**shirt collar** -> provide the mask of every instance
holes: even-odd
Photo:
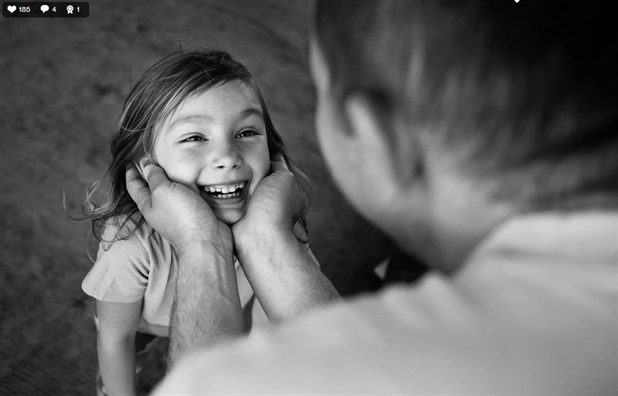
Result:
[[[506,262],[505,258],[526,257],[544,258],[543,262],[554,261],[575,263],[588,262],[618,266],[618,211],[592,212],[563,213],[550,212],[520,216],[508,220],[492,232],[468,257],[460,273],[472,272],[489,266],[494,267],[497,261]]]

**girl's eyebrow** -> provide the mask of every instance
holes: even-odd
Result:
[[[183,116],[173,121],[169,129],[173,129],[175,126],[186,123],[207,124],[213,123],[215,121],[212,117],[205,114],[193,114],[189,115]],[[255,116],[264,121],[264,117],[262,112],[259,108],[251,107],[240,112],[237,120],[243,120],[250,117]]]
[[[240,113],[239,119],[244,119],[248,118],[252,116],[255,116],[259,118],[263,121],[264,120],[264,116],[261,110],[261,109],[255,107],[251,107],[246,109]]]
[[[187,115],[176,119],[171,124],[169,130],[181,124],[190,123],[200,124],[198,123],[205,123],[205,124],[213,122],[213,118],[207,115]]]

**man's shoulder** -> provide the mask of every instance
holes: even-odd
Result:
[[[374,295],[363,296],[313,312],[289,323],[282,324],[271,330],[257,333],[244,340],[192,355],[177,368],[163,385],[163,392],[192,392],[253,394],[260,388],[264,394],[292,394],[302,390],[306,393],[317,394],[333,393],[368,394],[400,393],[416,381],[421,381],[419,373],[431,371],[435,378],[441,377],[439,364],[431,364],[430,349],[437,353],[433,356],[441,359],[448,353],[454,366],[470,359],[452,342],[441,343],[449,337],[457,339],[460,316],[450,315],[447,308],[436,309],[429,300],[447,289],[445,278],[437,276],[435,285],[429,285],[432,290],[427,296],[412,287],[396,286]],[[456,296],[452,294],[445,302],[435,301],[436,305],[452,305],[451,314],[457,309]],[[229,371],[223,367],[236,367]],[[460,304],[459,310],[466,310]]]
[[[607,320],[594,315],[582,322],[581,310],[570,307],[564,310],[559,300],[546,297],[541,289],[531,292],[506,278],[498,277],[496,282],[454,281],[448,277],[431,274],[418,287],[396,286],[371,296],[365,296],[320,310],[269,331],[260,332],[246,339],[193,355],[176,368],[160,388],[168,392],[195,392],[254,394],[296,393],[300,389],[307,393],[383,394],[388,393],[483,393],[502,392],[529,393],[540,392],[567,393],[575,386],[594,391],[610,389],[618,385],[611,381],[618,365],[613,344],[616,328]],[[581,343],[582,336],[592,340],[585,345]],[[591,367],[605,367],[595,371]]]

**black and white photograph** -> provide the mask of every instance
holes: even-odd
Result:
[[[0,22],[0,394],[9,396],[68,395],[450,395],[609,396],[618,394],[618,45],[613,0],[94,0],[86,2],[3,1]]]

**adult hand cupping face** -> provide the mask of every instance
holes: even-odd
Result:
[[[231,249],[232,243],[232,237],[229,227],[218,220],[206,202],[197,193],[186,186],[170,181],[162,168],[151,163],[145,159],[141,163],[143,178],[135,166],[131,166],[127,169],[126,176],[127,190],[147,222],[151,226],[174,246],[179,254],[196,243],[200,243],[206,240],[216,245]]]
[[[246,214],[232,228],[235,240],[245,235],[249,236],[255,232],[262,232],[269,227],[273,227],[277,229],[289,228],[290,232],[300,216],[304,207],[304,201],[299,193],[294,174],[290,172],[283,156],[277,155],[271,162],[271,173],[261,181],[253,193],[249,202]]]

